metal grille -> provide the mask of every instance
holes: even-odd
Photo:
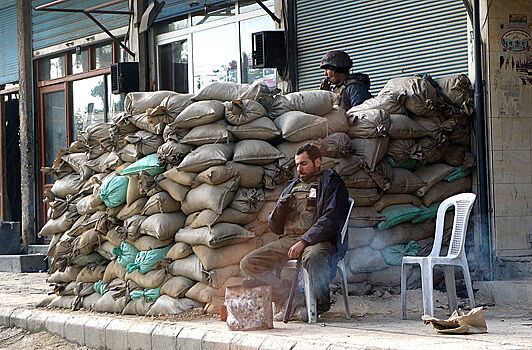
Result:
[[[16,1],[8,0],[0,9],[0,46],[2,49],[0,53],[0,84],[10,83],[18,81],[18,70],[17,21],[17,6]]]
[[[390,78],[401,76],[408,76],[419,73],[429,73],[434,77],[438,77],[463,73],[467,75],[468,67],[467,38],[467,13],[461,0],[297,0],[298,83],[300,90],[317,89],[323,77],[323,71],[319,69],[320,58],[329,50],[338,49],[348,51],[354,62],[353,71],[369,74],[372,82],[372,93],[377,93]]]

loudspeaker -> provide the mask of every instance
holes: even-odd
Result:
[[[119,63],[111,64],[111,89],[113,94],[117,94],[138,91],[139,89],[139,73],[138,62],[123,62]]]
[[[282,68],[286,66],[286,56],[284,31],[261,31],[263,32],[252,33],[252,62],[253,68]]]

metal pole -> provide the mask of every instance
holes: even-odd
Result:
[[[484,89],[483,85],[482,68],[482,43],[480,29],[480,17],[479,0],[474,0],[473,5],[473,14],[474,48],[473,49],[475,77],[474,91],[476,144],[477,162],[478,188],[478,193],[480,236],[480,251],[481,263],[480,265],[484,272],[484,278],[492,279],[492,273],[491,236],[489,222],[489,202],[488,167],[487,152],[486,133]]]
[[[21,172],[21,201],[22,213],[21,232],[24,252],[27,252],[28,245],[35,243],[35,232],[36,227],[35,218],[35,184],[34,141],[33,92],[31,20],[31,0],[18,0],[17,5],[18,47],[19,73],[19,108],[20,130]]]

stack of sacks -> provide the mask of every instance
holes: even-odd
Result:
[[[348,134],[352,139],[351,143],[354,153],[360,157],[364,164],[363,169],[356,173],[355,179],[349,176],[343,177],[356,204],[349,221],[350,233],[349,249],[346,259],[349,272],[348,277],[353,294],[365,294],[385,287],[396,291],[400,283],[400,268],[402,255],[427,255],[432,246],[437,208],[443,199],[458,193],[471,191],[471,168],[474,164],[474,159],[470,151],[470,117],[473,111],[471,86],[466,76],[459,76],[441,79],[436,82],[427,76],[391,79],[377,96],[348,111],[350,126]],[[450,234],[453,213],[448,213],[446,221],[446,233]]]

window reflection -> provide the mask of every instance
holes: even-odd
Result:
[[[170,44],[159,46],[159,89],[168,90],[185,93],[188,92],[188,40],[180,40]]]
[[[105,76],[98,76],[96,77],[74,81],[72,84],[72,97],[73,107],[72,111],[73,121],[72,126],[74,139],[77,139],[77,133],[83,130],[90,125],[101,122],[105,122],[105,112],[107,101],[107,92]]]
[[[66,65],[64,53],[60,55],[54,57],[39,59],[39,79],[40,81],[44,80],[48,80],[60,78],[66,76]]]
[[[96,69],[108,67],[111,65],[112,61],[112,44],[103,44],[105,45],[101,45],[95,46],[95,67]]]
[[[44,160],[45,166],[52,166],[55,159],[58,148],[67,146],[66,120],[65,91],[54,92],[43,94],[44,129],[45,147]],[[49,174],[45,176],[45,181],[48,185],[54,183],[54,176]]]
[[[193,54],[194,60],[193,64],[194,80],[194,91],[198,91],[203,86],[211,82],[220,81],[224,81],[237,82],[237,66],[238,52],[236,23],[232,23],[226,25],[194,33],[193,36]]]
[[[240,13],[245,13],[257,10],[262,9],[257,3],[255,0],[243,0],[245,1],[240,1]],[[265,6],[273,8],[274,4],[274,0],[264,0],[266,1],[262,1]]]
[[[112,94],[111,89],[111,76],[106,74],[107,91],[108,107],[108,111],[107,120],[109,121],[117,115],[125,111],[124,104],[126,94]]]
[[[233,6],[228,6],[221,9],[214,10],[205,12],[203,11],[196,13],[192,15],[192,25],[198,25],[215,21],[221,19],[225,18],[228,16],[234,16],[236,13],[234,4]]]
[[[71,60],[72,64],[71,68],[72,70],[72,74],[76,74],[85,72],[89,71],[89,61],[88,48],[83,48],[79,54],[75,53],[75,52],[71,54]]]

